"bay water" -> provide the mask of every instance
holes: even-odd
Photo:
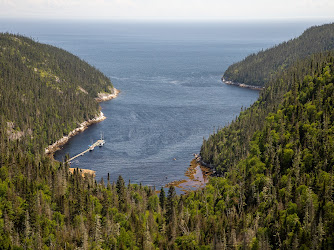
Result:
[[[111,181],[115,181],[120,174],[128,182],[154,186],[158,189],[171,181],[185,179],[184,174],[193,158],[193,153],[199,153],[203,138],[207,138],[211,133],[235,119],[242,107],[249,107],[257,98],[260,92],[223,84],[220,78],[229,65],[240,60],[249,55],[300,35],[304,29],[314,24],[310,21],[272,22],[147,22],[115,21],[111,22],[65,21],[40,21],[0,20],[0,31],[23,34],[40,42],[57,46],[71,52],[100,70],[111,79],[115,87],[122,91],[116,99],[101,103],[102,111],[108,119],[90,126],[87,130],[71,139],[61,150],[55,153],[55,159],[62,160],[67,153],[73,156],[85,150],[103,134],[106,144],[74,160],[72,167],[96,170],[97,180],[106,179],[109,172]]]

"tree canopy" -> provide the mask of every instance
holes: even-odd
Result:
[[[270,80],[274,79],[276,75],[286,70],[291,65],[298,60],[308,57],[312,54],[326,51],[334,49],[334,23],[318,26],[314,26],[308,29],[300,36],[289,41],[285,42],[263,51],[263,50],[255,54],[251,54],[241,61],[230,65],[224,74],[224,79],[237,83],[241,83],[254,86],[264,86]]]
[[[42,153],[46,147],[70,132],[77,127],[79,123],[93,118],[99,113],[100,108],[95,98],[99,92],[110,92],[113,87],[109,79],[96,69],[77,57],[61,49],[52,46],[39,43],[23,36],[4,33],[0,33],[0,119],[2,128],[9,139],[19,139],[24,150],[28,148],[31,153]]]
[[[97,181],[93,177],[76,169],[71,173],[68,164],[55,161],[41,152],[45,145],[61,136],[83,119],[95,115],[99,108],[93,98],[95,94],[110,86],[110,82],[96,86],[91,90],[77,79],[69,81],[64,78],[65,73],[46,69],[47,65],[56,65],[56,52],[53,58],[46,55],[59,49],[38,44],[24,37],[2,34],[0,38],[0,157],[0,249],[239,249],[334,249],[334,80],[334,52],[317,53],[295,62],[267,83],[258,100],[249,108],[242,111],[239,117],[228,126],[216,132],[203,142],[201,153],[202,160],[216,170],[216,174],[205,188],[182,195],[176,195],[174,187],[169,188],[166,198],[164,188],[158,193],[155,188],[136,184],[126,184],[120,175],[116,183]],[[69,55],[70,64],[86,65],[83,61]],[[41,52],[46,53],[41,65],[37,65]],[[100,72],[90,68],[92,72],[103,79]],[[41,69],[50,73],[45,76]],[[65,123],[67,118],[73,123]],[[66,114],[60,109],[66,109]]]

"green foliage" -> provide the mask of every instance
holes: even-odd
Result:
[[[41,49],[18,58],[17,46],[24,46],[32,40],[6,34],[1,36],[7,45],[1,45],[2,54],[8,53],[8,59],[0,58],[2,63],[10,62],[5,68],[12,69],[11,78],[0,77],[0,82],[9,88],[1,92],[0,137],[0,249],[185,249],[334,249],[334,203],[333,198],[334,168],[334,60],[333,53],[317,54],[298,62],[271,81],[255,103],[228,126],[218,131],[203,142],[201,153],[202,159],[216,170],[216,175],[205,188],[180,196],[176,195],[174,187],[169,188],[166,199],[163,188],[158,196],[153,188],[135,184],[125,185],[123,178],[119,177],[116,183],[97,183],[91,175],[82,176],[78,170],[70,173],[67,165],[54,161],[39,152],[51,138],[59,138],[59,134],[75,125],[75,119],[85,118],[80,108],[66,109],[72,123],[63,126],[65,116],[59,111],[63,104],[51,99],[60,90],[73,95],[69,100],[77,100],[82,93],[74,98],[74,92],[66,92],[63,85],[47,79],[51,71],[40,65],[43,70],[30,72],[26,64],[38,59]],[[31,92],[25,88],[16,66],[31,73]],[[20,141],[9,137],[8,131],[27,131],[33,127],[33,138],[22,137]],[[44,107],[41,103],[47,103],[42,96],[33,96],[46,86],[45,97],[49,99],[51,105]],[[22,102],[40,113],[30,112],[21,115]],[[15,94],[20,93],[13,101],[3,100],[3,93]],[[26,51],[41,45],[31,42]],[[17,77],[19,84],[11,83]],[[87,104],[83,97],[81,105]],[[70,105],[70,101],[63,105]]]
[[[41,44],[25,37],[6,33],[0,33],[0,123],[4,133],[11,141],[21,139],[20,145],[24,151],[28,148],[27,153],[44,153],[44,148],[66,135],[84,121],[95,117],[101,109],[95,99],[99,92],[103,92],[112,87],[111,81],[99,71],[77,57],[61,49],[49,45]]]
[[[229,67],[224,74],[224,78],[234,82],[257,86],[263,86],[270,80],[274,79],[279,73],[283,72],[297,60],[305,58],[310,55],[316,53],[334,49],[334,24],[328,24],[320,26],[315,26],[308,29],[300,36],[287,42],[285,42],[264,51],[263,50],[255,54],[250,55],[243,60],[230,66]],[[315,65],[311,65],[312,68]]]
[[[223,217],[224,213],[228,216],[225,229],[234,225],[236,232],[241,238],[237,244],[241,245],[245,244],[253,249],[276,248],[301,248],[305,247],[333,249],[333,233],[326,225],[333,225],[333,218],[328,217],[324,220],[323,214],[331,215],[333,202],[334,158],[334,106],[332,101],[334,94],[334,60],[333,53],[316,54],[298,63],[268,84],[268,88],[261,93],[259,100],[246,110],[230,125],[218,131],[203,143],[201,153],[203,160],[215,168],[218,176],[210,181],[219,191],[217,195],[214,191],[210,191],[217,200],[215,204],[216,214]],[[243,232],[255,232],[254,238],[242,238]],[[315,68],[310,68],[309,65],[319,65]]]
[[[159,198],[159,203],[161,208],[164,209],[165,207],[165,203],[166,199],[165,192],[163,187],[161,187]]]

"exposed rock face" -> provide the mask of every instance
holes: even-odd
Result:
[[[97,100],[95,101],[101,102],[105,101],[110,100],[117,97],[120,92],[118,89],[114,88],[110,88],[110,93],[98,93],[98,97],[94,99]]]
[[[242,83],[235,82],[227,80],[223,77],[221,79],[225,84],[230,85],[238,86],[239,87],[252,89],[257,90],[262,90],[266,87],[251,85],[249,85]]]
[[[32,135],[32,131],[29,127],[26,131],[21,131],[15,130],[15,124],[12,122],[7,122],[7,128],[8,126],[7,132],[8,138],[11,140],[20,140],[23,136],[30,135],[30,136]]]
[[[80,86],[79,85],[78,89],[85,94],[88,94],[88,92]]]

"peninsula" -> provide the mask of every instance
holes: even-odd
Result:
[[[314,26],[307,29],[303,34],[298,37],[282,43],[266,50],[259,51],[259,52],[248,56],[241,61],[233,64],[228,67],[223,76],[222,79],[224,83],[244,87],[250,86],[255,89],[264,87],[266,83],[285,71],[296,61],[304,59],[314,53],[317,53],[334,49],[334,39],[333,41],[334,27],[332,23],[319,26]]]

